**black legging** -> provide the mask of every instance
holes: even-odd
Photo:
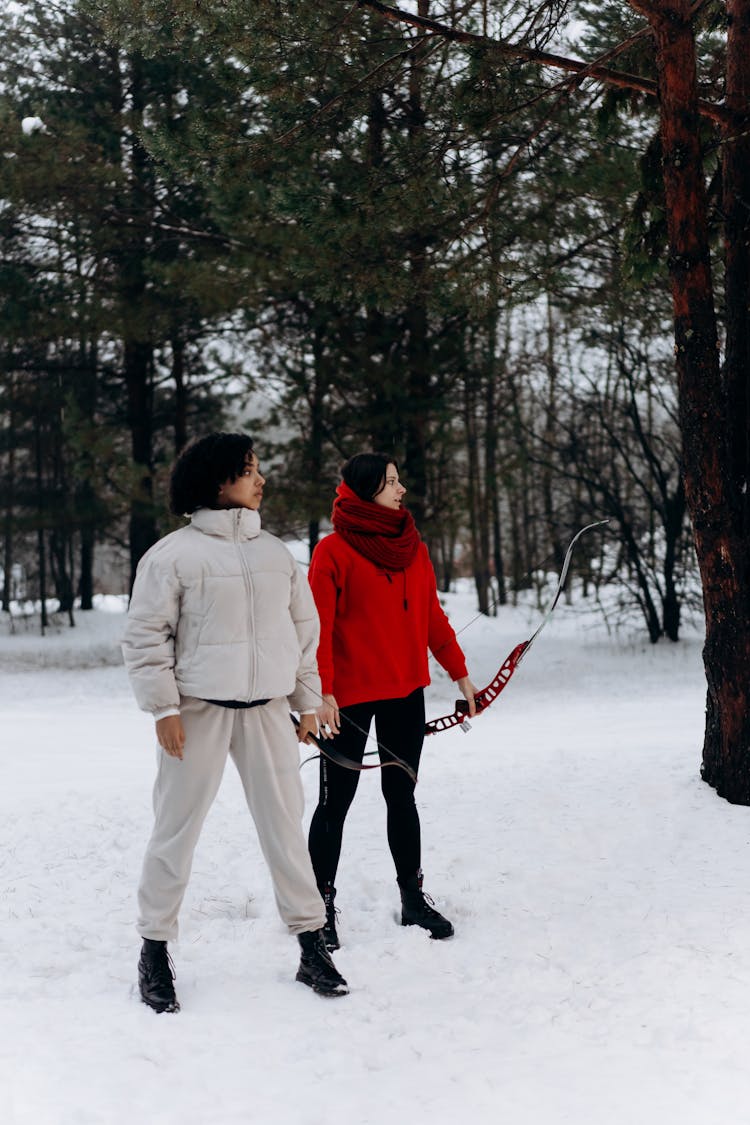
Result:
[[[341,708],[340,733],[328,744],[358,764],[363,761],[370,724],[374,716],[381,762],[388,762],[390,749],[417,772],[424,738],[425,713],[423,688],[404,698],[367,702]],[[319,801],[310,825],[309,849],[318,885],[321,890],[334,884],[340,855],[344,822],[358,785],[360,773],[338,765],[321,755]],[[399,881],[415,876],[420,869],[421,857],[420,823],[414,797],[414,783],[403,769],[392,765],[380,770],[382,791],[387,805],[387,838]]]

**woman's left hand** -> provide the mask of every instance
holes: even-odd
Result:
[[[459,689],[467,701],[469,706],[469,717],[476,716],[476,708],[475,695],[477,691],[470,679],[468,675],[456,681]]]

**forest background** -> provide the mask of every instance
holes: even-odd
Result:
[[[592,585],[616,580],[638,600],[651,638],[676,637],[692,559],[680,479],[669,299],[664,268],[663,207],[651,172],[654,106],[591,84],[568,98],[537,68],[452,57],[449,48],[345,5],[214,5],[215,18],[204,26],[146,11],[136,37],[101,4],[24,3],[5,13],[1,67],[2,408],[4,609],[13,597],[14,572],[34,596],[43,584],[67,611],[77,595],[90,605],[97,543],[127,547],[131,568],[167,525],[164,482],[171,459],[189,437],[222,425],[248,425],[272,480],[267,519],[278,532],[317,539],[344,458],[363,447],[393,452],[409,487],[409,501],[445,589],[458,570],[475,576],[481,611],[489,613],[546,570],[559,569],[567,538],[586,521],[612,517],[610,543],[588,543],[576,564]],[[636,17],[619,3],[575,12],[582,50],[588,55],[631,33]],[[537,28],[522,5],[463,4],[463,25],[517,21],[519,36],[540,47],[559,32],[549,13]]]
[[[583,540],[574,565],[586,597],[616,586],[623,610],[636,604],[650,640],[677,640],[684,608],[701,603],[684,486],[670,275],[674,280],[653,36],[639,9],[670,9],[670,4],[415,1],[404,9],[475,37],[461,50],[451,36],[390,17],[376,3],[196,2],[28,2],[5,6],[0,57],[0,432],[3,610],[24,599],[56,598],[63,613],[92,606],[99,554],[124,556],[124,589],[145,549],[170,527],[164,496],[169,463],[188,438],[221,426],[249,428],[272,483],[265,523],[279,534],[318,541],[343,458],[364,447],[381,448],[398,460],[443,590],[460,573],[474,575],[480,612],[490,614],[560,567],[568,538],[585,523],[609,517],[608,535]],[[683,11],[693,37],[699,84],[722,101],[728,19],[725,5],[709,1]],[[720,120],[706,114],[694,123],[707,197],[705,237],[718,268],[724,258]],[[600,74],[539,64],[558,51],[627,72],[630,83],[602,81]]]

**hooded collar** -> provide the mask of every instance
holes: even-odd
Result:
[[[223,538],[245,540],[255,538],[260,534],[261,526],[260,514],[257,510],[245,508],[217,509],[199,508],[192,514],[191,521],[192,525],[202,532],[214,536]]]

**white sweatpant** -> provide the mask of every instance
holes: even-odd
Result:
[[[325,922],[325,909],[316,883],[302,826],[304,798],[299,771],[299,749],[286,698],[276,699],[263,706],[246,709],[230,709],[185,696],[179,703],[186,738],[183,761],[170,756],[159,748],[157,776],[153,796],[155,824],[146,852],[138,894],[138,930],[144,938],[173,941],[178,935],[178,915],[190,875],[194,851],[207,814],[217,794],[229,753],[239,772],[264,856],[270,872],[279,913],[292,934],[319,929]]]

